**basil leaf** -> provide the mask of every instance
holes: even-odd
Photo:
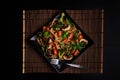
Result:
[[[56,24],[51,27],[55,28],[59,28],[63,26],[63,24]]]
[[[81,41],[80,46],[84,48],[86,44],[83,42],[82,43]]]
[[[43,46],[41,47],[43,52],[45,51],[45,48]]]
[[[43,33],[43,37],[49,36],[50,33],[46,31],[46,32]]]
[[[75,46],[74,45],[73,50],[76,50],[77,48],[77,46]]]
[[[68,34],[68,32],[64,32],[63,31],[62,38],[66,38]]]
[[[75,35],[80,32],[76,29],[74,32],[74,36]]]
[[[82,47],[80,46],[76,47],[80,50],[82,50]]]
[[[72,25],[72,24],[71,20],[66,18],[66,22],[68,25]]]
[[[77,39],[77,35],[79,32],[80,31],[76,30],[75,29],[73,39],[76,40]]]

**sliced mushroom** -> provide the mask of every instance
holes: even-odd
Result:
[[[71,55],[67,56],[63,56],[64,60],[69,60],[73,59],[73,56]]]
[[[80,42],[86,42],[84,43],[88,44],[88,41],[87,40],[83,38],[84,39],[80,39]]]
[[[66,31],[70,30],[71,26],[69,25],[65,28],[61,30]]]

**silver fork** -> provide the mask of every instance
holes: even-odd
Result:
[[[77,68],[82,69],[87,69],[85,68],[87,67],[83,66],[77,64],[67,63],[63,63],[66,65]],[[51,59],[50,62],[51,64],[58,65],[59,63],[59,59]]]

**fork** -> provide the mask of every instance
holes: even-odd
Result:
[[[77,68],[82,69],[87,69],[85,68],[87,67],[83,66],[77,64],[67,63],[63,63],[66,65]],[[51,64],[58,65],[59,63],[59,59],[51,59],[50,62]]]

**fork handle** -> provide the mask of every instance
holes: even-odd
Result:
[[[84,68],[86,67],[76,64],[66,63],[66,65],[73,67],[80,68]]]

